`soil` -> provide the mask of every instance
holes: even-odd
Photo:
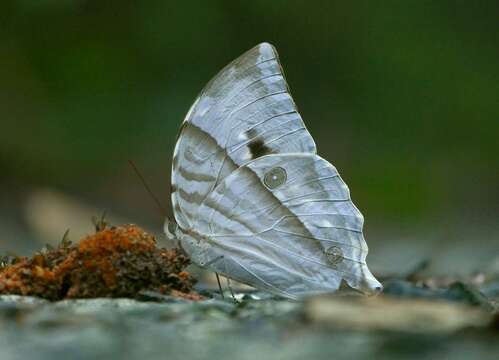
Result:
[[[78,298],[117,297],[127,297],[134,298],[144,291],[153,291],[168,295],[194,300],[202,299],[193,289],[195,279],[184,269],[189,265],[190,261],[180,248],[170,249],[159,248],[154,237],[135,225],[127,225],[112,227],[100,224],[95,234],[86,237],[76,244],[72,244],[65,237],[57,248],[43,250],[31,257],[4,257],[0,271],[0,294],[35,296],[53,301]]]

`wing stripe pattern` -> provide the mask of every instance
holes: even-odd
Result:
[[[188,143],[181,144],[177,143],[177,148],[181,146],[176,152],[173,163],[182,164],[174,168],[172,175],[172,204],[176,211],[174,212],[177,223],[182,227],[186,229],[193,226],[193,220],[199,206],[203,201],[211,190],[216,179],[213,174],[210,158],[225,162],[224,151],[211,137],[211,136],[195,125],[191,123],[186,123],[182,128],[182,133],[190,138],[196,144],[204,144],[203,148],[198,147],[195,153]],[[234,171],[238,167],[229,160],[228,162]],[[211,151],[214,147],[217,151]]]

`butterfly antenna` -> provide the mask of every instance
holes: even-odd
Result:
[[[221,284],[219,274],[215,272],[216,277],[219,289],[222,299],[224,299],[224,295]]]
[[[136,174],[139,178],[146,190],[149,194],[159,209],[162,216],[170,220],[166,213],[165,209],[162,206],[160,202],[157,197],[153,193],[145,179],[132,160],[128,160],[129,165],[130,165]]]
[[[233,300],[235,303],[239,303],[238,302],[235,296],[232,288],[230,283],[230,279],[229,278],[225,276],[227,283],[227,287],[228,287]],[[229,273],[227,271],[227,263],[225,259],[226,258],[223,258],[223,262],[225,270],[225,273]]]

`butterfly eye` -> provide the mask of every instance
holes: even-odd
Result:
[[[340,247],[336,246],[333,246],[328,248],[325,252],[325,254],[327,258],[331,265],[335,266],[342,262],[343,258],[343,252]]]
[[[280,186],[286,182],[287,176],[285,169],[284,169],[280,167],[275,167],[268,171],[264,176],[264,184],[270,189],[274,189]]]
[[[176,239],[177,232],[178,226],[176,222],[168,219],[165,222],[164,228],[165,234],[166,234],[168,239],[172,240]]]
[[[173,234],[175,234],[175,233],[177,229],[177,224],[174,222],[169,222],[168,227],[168,231]]]

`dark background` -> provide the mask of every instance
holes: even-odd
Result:
[[[176,134],[184,115],[205,83],[230,61],[258,43],[266,40],[277,47],[294,98],[321,154],[340,170],[366,220],[366,234],[375,270],[399,270],[424,257],[432,258],[436,269],[466,271],[486,266],[499,254],[499,174],[497,157],[499,153],[499,2],[493,1],[322,1],[163,1],[3,0],[0,9],[0,251],[31,252],[46,242],[57,243],[69,227],[75,239],[91,230],[90,216],[106,211],[112,222],[133,221],[160,235],[163,218],[126,161],[133,159],[169,212],[170,161]]]

